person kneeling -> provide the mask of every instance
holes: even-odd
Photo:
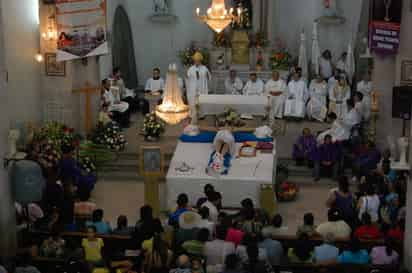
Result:
[[[339,150],[336,144],[332,142],[332,135],[326,135],[324,139],[324,143],[318,147],[318,159],[315,163],[315,167],[314,172],[315,181],[319,181],[322,170],[328,177],[332,176],[334,180],[337,178],[339,167]]]

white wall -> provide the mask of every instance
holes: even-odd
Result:
[[[41,117],[41,109],[40,104],[41,98],[39,90],[39,79],[40,65],[35,61],[34,57],[39,49],[39,34],[37,0],[22,0],[16,1],[2,0],[2,8],[5,48],[5,55],[6,69],[8,73],[9,105],[13,111],[10,112],[12,120],[19,121],[39,121]]]
[[[310,49],[313,24],[314,20],[322,15],[322,0],[273,0],[277,2],[277,15],[278,33],[272,34],[276,37],[280,37],[286,44],[290,51],[291,50],[293,55],[298,54],[299,44],[299,36],[302,30],[306,32],[308,50]],[[348,44],[353,35],[357,33],[361,9],[363,0],[346,0],[344,1],[338,1],[342,16],[346,18],[346,22],[341,25],[319,25],[320,44],[321,50],[330,49],[336,59],[342,52],[347,50]]]

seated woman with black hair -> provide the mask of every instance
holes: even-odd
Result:
[[[107,234],[111,233],[112,230],[110,224],[106,221],[103,220],[103,217],[104,213],[102,209],[96,209],[93,213],[92,217],[92,221],[87,221],[86,223],[86,227],[90,227],[93,226],[96,228],[96,232],[99,234]]]

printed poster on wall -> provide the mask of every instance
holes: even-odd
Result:
[[[107,31],[106,22],[106,0],[56,0],[56,19],[58,35],[58,40],[57,61],[64,61],[106,54],[108,53]]]

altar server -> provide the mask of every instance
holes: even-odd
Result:
[[[338,60],[336,64],[336,68],[343,72],[346,72],[346,64],[347,54],[348,56],[347,52],[343,52]]]
[[[280,75],[278,71],[273,71],[272,73],[272,77],[265,85],[265,91],[266,95],[270,97],[271,103],[271,112],[270,114],[272,118],[279,118],[279,119],[283,118],[283,117],[285,98],[287,88],[286,84],[284,80],[280,78]]]
[[[371,104],[371,95],[373,86],[372,85],[371,76],[369,72],[368,72],[364,74],[362,81],[358,82],[356,91],[360,92],[363,96],[363,104],[365,108],[365,110],[370,112]]]
[[[325,50],[322,54],[319,65],[320,65],[320,75],[321,75],[323,79],[327,80],[331,77],[333,72],[332,57],[330,50]]]
[[[137,111],[139,107],[139,102],[136,96],[135,91],[135,90],[127,88],[122,77],[121,72],[119,67],[114,67],[112,73],[112,78],[111,76],[112,84],[113,86],[117,86],[119,88],[119,92],[120,100],[129,104],[129,108],[132,113],[138,112]]]
[[[285,103],[285,117],[304,118],[305,116],[305,105],[308,98],[308,92],[307,87],[305,82],[301,76],[300,70],[297,69],[293,75],[291,80],[288,85],[288,90],[287,99]]]
[[[145,92],[152,93],[163,93],[164,87],[165,86],[164,79],[160,77],[160,69],[158,68],[154,68],[152,72],[152,77],[147,80],[146,83],[145,88]]]
[[[119,92],[119,88],[114,86],[110,87],[110,82],[105,78],[102,82],[102,95],[103,105],[107,106],[109,112],[112,112],[114,120],[119,123],[123,127],[128,127],[129,125],[130,112],[129,109],[129,103],[120,101]]]
[[[242,93],[243,85],[243,84],[242,80],[238,77],[237,78],[237,74],[236,70],[232,70],[234,69],[230,70],[230,74],[229,76],[225,81],[225,90],[226,94],[239,95]]]
[[[346,77],[343,73],[339,78],[337,82],[329,91],[330,91],[329,96],[330,101],[329,106],[329,112],[331,113],[335,113],[338,119],[343,119],[343,118],[348,111],[346,102],[351,96],[351,91],[347,81]]]
[[[324,80],[322,76],[318,75],[315,80],[313,79],[309,87],[310,100],[307,106],[307,113],[309,118],[312,118],[322,122],[325,120],[327,113],[327,91],[328,85]]]
[[[263,95],[264,88],[264,84],[262,80],[258,78],[256,73],[250,73],[250,76],[248,81],[244,87],[243,91],[243,95],[251,96],[254,95]]]
[[[366,100],[365,102],[365,98],[361,92],[356,92],[353,97],[355,104],[355,108],[363,121],[365,122],[369,121],[371,113],[370,102],[369,104]]]
[[[202,64],[203,58],[202,54],[200,52],[196,52],[193,56],[194,65],[190,67],[187,73],[187,97],[189,105],[193,108],[196,103],[196,95],[207,95],[209,91],[208,86],[208,81],[211,80],[211,75],[207,67]]]

